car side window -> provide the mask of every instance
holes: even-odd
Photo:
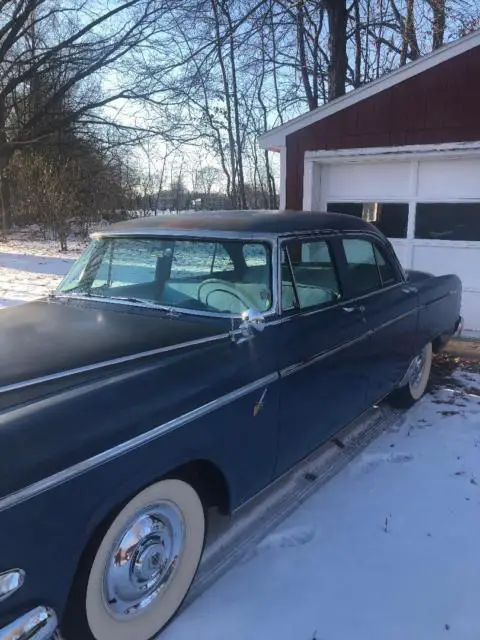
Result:
[[[379,270],[377,265],[373,243],[368,240],[357,238],[347,238],[342,240],[346,258],[348,270],[347,274],[348,282],[348,289],[353,297],[358,297],[382,288],[382,283]]]
[[[290,310],[296,308],[305,309],[322,305],[330,304],[339,300],[341,296],[340,286],[331,255],[329,246],[326,241],[306,241],[294,240],[285,244],[282,249],[282,310]]]
[[[382,248],[375,245],[374,249],[376,261],[379,269],[382,282],[384,287],[393,285],[400,281],[400,277],[396,268],[389,258],[385,253]]]

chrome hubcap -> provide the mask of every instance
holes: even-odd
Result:
[[[120,535],[112,550],[105,569],[103,589],[104,600],[108,611],[116,617],[124,618],[140,613],[161,595],[176,569],[182,552],[185,536],[184,520],[180,511],[171,503],[164,502],[151,506],[138,513],[128,526]]]
[[[423,349],[419,355],[415,357],[411,364],[410,370],[409,381],[411,386],[415,388],[420,384],[422,378],[426,360],[426,349]]]

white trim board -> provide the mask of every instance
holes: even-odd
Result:
[[[452,158],[480,156],[480,141],[472,142],[459,142],[422,145],[410,145],[391,147],[356,148],[337,150],[324,150],[306,151],[304,155],[305,161],[318,161],[323,164],[332,163],[360,161],[365,162],[388,158],[392,160],[415,160],[439,158],[446,160]]]
[[[440,64],[458,56],[470,50],[480,46],[480,29],[467,36],[461,38],[396,70],[374,81],[370,82],[359,88],[351,91],[345,95],[312,111],[301,115],[259,136],[259,144],[261,148],[275,150],[285,145],[287,136],[316,122],[324,119],[344,109],[381,92]]]

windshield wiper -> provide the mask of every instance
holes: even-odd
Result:
[[[141,298],[125,296],[99,296],[100,298],[115,301],[115,300],[128,302],[136,304],[140,304],[147,307],[159,309],[170,312],[172,308],[164,305],[163,305]]]
[[[181,311],[174,308],[141,298],[126,296],[108,296],[86,292],[82,293],[77,291],[56,292],[49,294],[53,297],[61,297],[84,298],[94,300],[107,301],[105,302],[112,301],[113,302],[118,301],[141,305],[144,307],[163,311],[171,315],[180,315]]]

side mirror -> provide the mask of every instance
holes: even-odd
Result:
[[[241,322],[239,327],[241,334],[241,338],[236,342],[241,342],[252,339],[254,336],[255,332],[259,332],[263,331],[265,327],[263,314],[256,310],[250,309],[242,313],[241,318]]]

